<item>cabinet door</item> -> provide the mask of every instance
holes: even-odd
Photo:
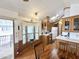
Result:
[[[70,31],[70,18],[67,18],[63,19],[63,29],[62,27],[63,31]]]
[[[65,27],[64,25],[65,31],[69,31],[70,21],[68,20],[65,21]]]
[[[74,23],[72,24],[74,24],[73,29],[75,31],[79,31],[79,17],[74,17],[74,21],[73,19]]]

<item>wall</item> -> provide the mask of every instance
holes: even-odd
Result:
[[[5,9],[0,8],[0,17],[5,17],[14,19],[12,18],[18,18],[18,14],[15,12]]]
[[[77,32],[70,32],[70,39],[74,39],[79,40],[79,33]]]
[[[22,40],[22,22],[21,24],[22,20],[16,20],[14,21],[14,25],[15,29],[14,27],[15,31],[15,43],[17,43]],[[18,28],[19,25],[19,30]]]
[[[72,4],[70,10],[70,16],[79,15],[79,4]]]
[[[69,39],[79,40],[79,33],[77,32],[70,32],[69,38],[71,38]],[[67,32],[62,32],[62,35],[67,35],[69,33]]]
[[[79,4],[71,4],[70,7],[71,8],[65,9],[64,13],[64,17],[63,18],[71,16],[79,15]]]

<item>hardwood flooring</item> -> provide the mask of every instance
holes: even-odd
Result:
[[[62,56],[64,55],[66,57],[66,53],[62,53],[62,51],[60,51],[55,47],[55,44],[51,44],[52,49],[51,53],[51,59],[77,59],[73,57],[75,56],[71,55],[69,55],[68,53],[67,58],[62,58],[64,57],[60,58],[60,56],[59,56],[60,53],[61,55]],[[27,49],[29,50],[25,49],[22,53],[22,54],[16,57],[16,59],[35,59],[35,57],[34,50],[31,48]],[[41,56],[44,57],[40,59],[50,59],[50,58],[45,58],[48,56],[43,55],[45,56]],[[58,55],[58,52],[59,52],[59,54]]]
[[[16,59],[35,59],[35,55],[33,50],[30,48],[28,50],[26,49],[22,52],[23,53],[15,58]]]

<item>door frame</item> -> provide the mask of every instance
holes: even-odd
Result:
[[[15,29],[14,20],[15,22],[14,18],[7,17],[9,18],[5,17],[0,17],[0,19],[4,20],[8,20],[12,21],[13,27],[13,43],[14,47],[13,45],[14,49],[13,48],[14,52],[13,50],[14,53],[14,59],[15,59]]]

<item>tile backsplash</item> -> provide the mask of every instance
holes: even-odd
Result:
[[[77,32],[70,32],[69,38],[72,39],[74,39],[79,40],[79,33]],[[62,32],[62,35],[67,35],[68,32]]]

